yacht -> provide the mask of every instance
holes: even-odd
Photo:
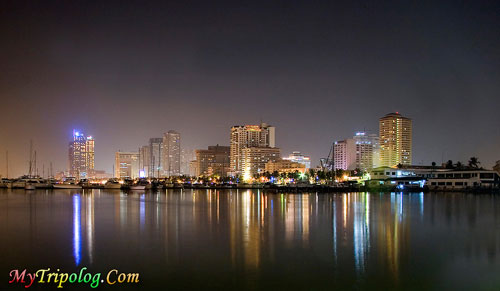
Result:
[[[122,186],[117,179],[110,179],[105,183],[104,188],[107,189],[121,189],[121,185]]]
[[[145,179],[141,179],[135,183],[130,185],[129,188],[131,190],[145,190],[149,185],[149,189],[151,188],[151,184],[146,180]]]
[[[8,188],[8,185],[12,182],[9,179],[3,178],[1,179],[0,180],[0,188]]]
[[[76,179],[73,177],[66,177],[62,183],[58,183],[53,185],[53,188],[56,189],[82,189],[82,186],[81,186],[76,183]]]

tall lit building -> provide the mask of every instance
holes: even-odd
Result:
[[[95,162],[95,158],[94,151],[95,141],[92,136],[87,136],[82,132],[73,129],[73,140],[69,144],[69,172],[71,176],[78,178],[87,178],[91,176],[94,170]]]
[[[333,155],[334,161],[334,169],[351,170],[360,169],[364,171],[368,171],[374,167],[378,166],[379,148],[379,139],[377,135],[364,132],[357,132],[353,138],[335,142],[334,145]]]
[[[284,157],[283,160],[286,160],[297,163],[301,163],[301,164],[305,165],[305,168],[308,169],[311,167],[311,161],[309,156],[306,156],[302,154],[298,151],[295,151],[287,157]]]
[[[406,165],[411,165],[412,161],[412,121],[410,118],[404,117],[397,112],[395,113],[390,113],[379,119],[380,152],[380,166],[395,166],[399,164]]]
[[[115,177],[120,178],[128,178],[133,179],[139,177],[139,153],[135,152],[115,152]]]
[[[194,167],[196,176],[204,175],[208,176],[213,175],[217,175],[222,177],[226,175],[229,170],[230,148],[229,146],[223,146],[217,145],[215,146],[209,146],[208,149],[200,149],[195,151],[196,155],[196,164]]]
[[[179,176],[181,173],[180,169],[181,163],[181,146],[180,133],[173,130],[171,130],[164,134],[163,139],[162,165],[163,170],[163,174],[168,177],[173,176]]]
[[[230,143],[230,164],[231,172],[234,174],[242,173],[244,160],[243,155],[243,149],[253,147],[266,148],[264,147],[275,148],[275,127],[269,125],[263,122],[261,125],[256,125],[234,126],[231,128]]]
[[[150,138],[149,145],[149,154],[150,152],[149,163],[150,167],[149,168],[149,172],[147,176],[153,178],[157,177],[155,178],[161,177],[163,173],[162,161],[163,138]]]
[[[190,175],[190,162],[196,159],[196,155],[194,150],[188,149],[184,147],[181,147],[181,157],[180,174],[183,175]]]

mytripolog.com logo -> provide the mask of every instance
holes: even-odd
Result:
[[[22,270],[15,269],[10,271],[9,276],[9,284],[20,284],[27,288],[31,287],[34,284],[39,284],[55,286],[58,288],[63,288],[65,284],[87,284],[92,288],[96,288],[101,284],[106,284],[111,285],[129,283],[135,284],[139,282],[139,273],[124,273],[114,269],[107,272],[105,276],[101,276],[101,273],[97,273],[93,274],[86,271],[88,267],[82,267],[79,272],[73,273],[67,273],[61,272],[59,268],[54,273],[50,268],[44,269],[40,269],[34,272],[28,272],[26,269]]]

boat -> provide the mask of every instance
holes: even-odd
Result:
[[[25,190],[35,190],[36,188],[35,184],[37,183],[26,182],[25,186]]]
[[[73,177],[66,177],[62,183],[60,183],[54,184],[53,187],[55,189],[82,189],[82,186],[81,186],[76,183],[76,179]]]
[[[8,188],[8,185],[12,182],[8,179],[3,178],[1,179],[0,180],[0,188]]]
[[[144,190],[146,189],[146,185],[142,185],[134,184],[135,185],[130,185],[129,188],[131,190]]]
[[[121,189],[122,186],[117,179],[110,179],[105,183],[104,188],[107,189]]]
[[[140,190],[151,189],[151,184],[145,179],[141,179],[135,183],[131,184],[130,183],[129,189],[132,190]]]

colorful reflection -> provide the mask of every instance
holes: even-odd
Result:
[[[80,265],[81,257],[81,207],[80,194],[75,194],[77,195],[73,195],[73,254],[76,266]]]

